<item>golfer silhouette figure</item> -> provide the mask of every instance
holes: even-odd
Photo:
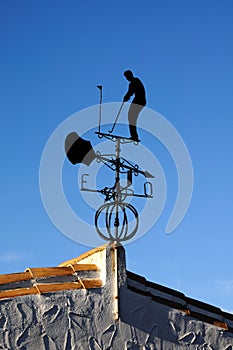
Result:
[[[124,73],[125,78],[130,82],[129,85],[128,90],[123,99],[123,102],[129,101],[130,97],[134,95],[134,97],[131,104],[129,108],[128,114],[129,128],[131,137],[130,138],[135,141],[139,142],[140,141],[138,137],[137,128],[137,122],[140,111],[145,107],[146,103],[146,95],[144,86],[140,79],[136,77],[134,77],[132,71],[128,70],[127,69]]]

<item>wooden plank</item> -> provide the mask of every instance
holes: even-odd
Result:
[[[97,288],[99,288],[103,286],[103,284],[101,280],[99,279],[85,279],[83,280],[82,281],[82,282],[84,285],[86,289]]]
[[[29,280],[33,278],[39,278],[57,276],[69,276],[74,274],[74,270],[75,272],[82,271],[97,271],[98,267],[94,264],[74,264],[74,265],[59,267],[36,268],[26,268],[25,272],[0,275],[0,285],[3,285],[12,283],[25,281]]]
[[[38,291],[36,287],[31,287],[29,288],[23,288],[13,289],[2,291],[0,291],[0,299],[7,298],[11,298],[26,295],[34,294],[38,294]]]
[[[87,289],[95,288],[99,288],[103,285],[101,280],[99,279],[85,279],[81,281],[83,282],[78,281],[78,282],[56,283],[51,284],[49,283],[41,284],[37,284],[32,287],[26,288],[9,289],[9,290],[0,291],[0,299],[8,298],[12,298],[25,295],[44,293],[54,292],[66,290],[83,289],[84,287]]]
[[[83,285],[84,285],[86,289],[97,288],[103,287],[102,286],[102,281],[99,279],[92,279],[88,280],[86,279],[82,280],[82,284],[80,281],[76,282],[59,283],[55,283],[49,284],[51,283],[41,284],[36,284],[37,287],[41,294],[42,293],[46,293],[59,291],[68,290],[79,289],[83,289]]]
[[[226,323],[224,322],[214,321],[213,324],[214,325],[218,327],[222,328],[226,330],[228,330],[228,327]]]
[[[190,310],[188,309],[179,309],[180,311],[188,315],[190,315]]]
[[[48,267],[44,268],[27,268],[26,271],[30,272],[32,277],[35,278],[39,278],[57,276],[65,276],[72,275],[74,272],[71,267]]]
[[[18,273],[8,274],[0,275],[0,285],[7,284],[11,283],[24,281],[29,280],[31,279],[31,275],[30,272],[20,272],[22,273]]]
[[[96,265],[94,264],[77,264],[73,265],[60,267],[56,267],[36,268],[27,268],[26,271],[30,273],[33,278],[39,278],[57,276],[69,276],[74,274],[74,272],[83,271],[97,271],[98,269]]]
[[[71,265],[75,272],[80,271],[97,271],[98,269],[97,265],[93,264],[73,264]]]

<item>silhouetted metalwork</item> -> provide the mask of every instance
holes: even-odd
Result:
[[[91,145],[90,141],[85,140],[80,137],[76,132],[72,132],[66,137],[65,142],[65,150],[67,157],[72,164],[74,165],[79,163],[83,163],[87,165],[91,165],[90,164],[96,157],[96,155]]]
[[[130,239],[137,233],[139,222],[139,216],[135,207],[127,202],[127,197],[136,197],[153,198],[153,192],[152,185],[148,180],[144,184],[144,193],[135,193],[132,188],[133,176],[143,175],[147,179],[155,177],[147,171],[140,169],[138,165],[120,156],[121,151],[120,146],[126,143],[135,142],[130,139],[122,136],[98,132],[95,133],[100,137],[103,137],[116,143],[115,148],[116,149],[115,154],[101,154],[100,152],[96,152],[96,158],[97,162],[102,163],[110,169],[115,172],[115,181],[113,187],[105,187],[102,189],[92,189],[85,187],[87,183],[86,178],[87,174],[82,174],[81,187],[81,191],[94,192],[98,192],[105,196],[105,203],[96,211],[95,218],[95,224],[97,232],[102,239],[109,241],[122,242]],[[122,187],[121,180],[121,175],[126,174],[126,183]]]
[[[111,130],[109,130],[109,133],[112,133],[115,127],[120,114],[124,104],[124,101],[123,101],[118,112],[114,122],[113,124],[113,128],[112,126]],[[100,133],[100,130],[99,131]]]
[[[102,85],[97,85],[97,87],[100,91],[100,96],[99,111],[99,118],[98,131],[100,132],[101,123],[102,111],[102,89],[103,89]]]
[[[95,225],[98,233],[101,238],[105,240],[109,240],[113,241],[122,242],[131,239],[136,233],[138,228],[139,222],[139,218],[137,210],[131,204],[122,202],[118,203],[114,202],[112,203],[106,203],[101,206],[97,211],[95,215]],[[128,217],[131,211],[135,219],[134,222],[134,227],[129,230],[129,226]],[[105,219],[105,226],[106,230],[100,228],[99,219],[102,213]]]
[[[130,129],[131,138],[136,141],[139,141],[137,130],[137,122],[139,115],[139,114],[146,104],[146,94],[144,86],[142,82],[139,78],[134,77],[132,71],[128,70],[124,72],[124,74],[125,78],[130,82],[129,85],[128,90],[123,99],[123,102],[127,102],[130,98],[130,97],[134,95],[134,97],[128,111],[129,131]]]
[[[138,165],[120,155],[121,151],[120,145],[129,143],[133,143],[137,145],[139,141],[136,129],[136,124],[139,112],[146,104],[144,87],[142,83],[138,78],[134,78],[131,71],[127,71],[123,74],[130,82],[128,91],[123,100],[112,127],[108,133],[101,132],[102,96],[102,85],[96,86],[100,91],[99,123],[98,132],[94,132],[100,138],[104,138],[115,143],[115,154],[103,154],[94,151],[90,142],[83,139],[75,132],[71,132],[66,138],[65,143],[65,151],[69,161],[73,164],[83,163],[89,166],[94,159],[98,162],[103,164],[115,173],[115,181],[113,187],[105,187],[101,189],[91,189],[86,187],[88,174],[82,174],[81,181],[81,191],[101,193],[105,198],[105,203],[96,211],[95,218],[95,225],[97,232],[102,239],[119,243],[130,239],[136,234],[139,224],[139,216],[135,207],[127,202],[127,197],[136,197],[153,198],[153,190],[151,182],[145,180],[143,193],[135,193],[132,187],[134,176],[142,175],[147,179],[155,177],[147,171],[140,169]],[[133,94],[135,95],[128,114],[131,137],[126,137],[112,134],[124,104]],[[121,177],[126,174],[126,182],[122,186]]]

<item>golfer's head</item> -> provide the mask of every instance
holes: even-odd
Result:
[[[133,75],[132,71],[128,70],[127,69],[124,73],[124,75],[128,81],[131,81],[133,77]]]

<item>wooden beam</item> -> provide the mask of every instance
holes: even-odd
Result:
[[[68,266],[72,267],[75,272],[82,271],[97,271],[98,269],[97,265],[93,264],[73,264]]]
[[[7,298],[12,298],[25,295],[35,294],[39,293],[38,292],[35,286],[28,288],[24,288],[12,289],[8,290],[0,291],[0,299]]]
[[[26,271],[30,273],[32,278],[39,278],[57,276],[65,276],[72,275],[74,272],[71,267],[46,267],[44,268],[27,268]]]
[[[222,328],[226,330],[228,330],[228,327],[226,323],[224,322],[214,321],[213,324],[214,325],[218,327]]]
[[[31,279],[31,275],[30,272],[23,272],[19,273],[16,273],[0,275],[0,285],[12,283],[17,282],[26,281]]]
[[[66,290],[81,289],[83,288],[83,284],[84,285],[86,289],[97,288],[103,287],[102,286],[102,281],[99,279],[86,279],[82,280],[82,284],[80,281],[75,282],[59,283],[52,283],[54,284],[48,283],[40,284],[36,284],[36,286],[40,292],[40,293],[44,293],[60,291]]]

